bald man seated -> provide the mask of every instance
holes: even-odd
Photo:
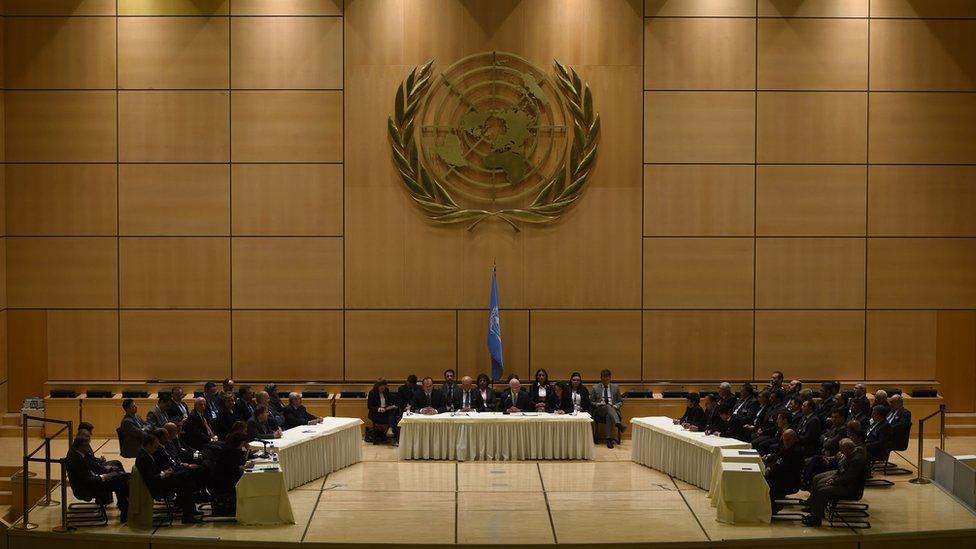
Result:
[[[780,510],[781,506],[776,504],[776,501],[796,492],[799,492],[804,463],[804,456],[799,443],[799,437],[793,429],[786,429],[782,435],[778,450],[764,458],[767,466],[766,474],[773,514]]]

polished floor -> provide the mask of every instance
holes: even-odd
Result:
[[[780,545],[810,547],[869,547],[875,542],[898,548],[897,539],[914,546],[911,537],[924,536],[928,547],[937,547],[941,538],[947,545],[976,547],[976,515],[934,485],[909,484],[909,476],[893,476],[894,487],[868,489],[864,500],[871,505],[871,529],[807,528],[796,522],[777,522],[767,525],[728,525],[717,522],[705,492],[662,473],[630,462],[630,441],[612,450],[598,446],[594,462],[455,463],[451,462],[399,462],[392,447],[363,445],[364,461],[293,490],[289,494],[297,524],[277,527],[247,527],[224,523],[168,527],[140,533],[114,523],[107,527],[87,528],[68,534],[49,533],[59,520],[59,507],[35,508],[30,519],[41,527],[29,536],[49,536],[38,546],[21,533],[12,533],[10,548],[49,546],[53,536],[66,541],[105,540],[115,548],[186,546],[190,544],[259,544],[267,548],[276,543],[310,547],[333,544],[386,545],[391,543],[452,544],[567,545],[623,543],[654,544],[663,543],[702,547],[760,547],[775,541]],[[947,445],[955,454],[976,450],[976,437],[951,439]],[[97,441],[99,454],[118,459],[115,441]],[[892,459],[902,466],[914,470],[914,447]],[[17,457],[19,449],[0,439],[1,462]]]

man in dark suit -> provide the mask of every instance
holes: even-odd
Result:
[[[213,382],[207,382],[204,386],[204,393],[202,397],[206,402],[206,411],[211,424],[217,420],[217,413],[220,407],[220,392],[218,391],[217,384]]]
[[[768,408],[761,422],[755,425],[752,435],[752,441],[754,445],[760,439],[776,436],[778,430],[777,417],[781,412],[788,412],[783,402],[784,395],[781,390],[770,391]]]
[[[128,503],[128,484],[129,474],[121,471],[101,472],[92,468],[88,455],[91,451],[90,442],[90,433],[80,429],[78,434],[73,441],[66,457],[65,466],[71,487],[76,497],[85,501],[94,500],[100,503],[106,503],[111,501],[111,494],[114,493],[120,513],[120,522],[125,523],[127,519]]]
[[[746,382],[742,386],[739,392],[739,397],[736,401],[733,410],[734,415],[741,418],[746,422],[750,421],[754,416],[760,405],[755,395],[755,391],[751,383]]]
[[[833,410],[837,404],[835,397],[839,389],[839,383],[835,381],[826,381],[821,384],[820,403],[815,412],[820,419],[822,425],[826,424],[830,418]]]
[[[891,438],[891,448],[894,450],[902,450],[907,449],[910,436],[912,421],[912,412],[904,407],[903,398],[900,394],[896,394],[888,398],[890,410],[886,418],[892,429]]]
[[[606,423],[607,443],[608,448],[613,448],[613,439],[611,435],[613,427],[617,428],[619,435],[623,434],[626,428],[621,421],[621,410],[623,402],[621,393],[617,384],[612,382],[612,376],[609,369],[603,369],[600,374],[600,382],[592,387],[590,398],[594,422],[602,420]]]
[[[172,468],[161,468],[159,464],[163,460],[157,461],[156,454],[162,452],[162,442],[160,438],[161,434],[153,433],[144,439],[141,449],[136,459],[135,466],[153,498],[160,499],[175,494],[177,504],[183,511],[182,522],[187,523],[198,523],[202,521],[193,501],[193,495],[195,488],[192,480],[186,475],[180,475]]]
[[[821,526],[828,500],[834,498],[838,499],[859,498],[863,491],[865,482],[869,474],[869,466],[864,452],[848,437],[839,442],[841,456],[836,471],[831,471],[817,475],[814,479],[810,496],[807,501],[810,508],[810,514],[802,520],[803,524],[809,526]]]
[[[447,369],[444,373],[444,382],[440,389],[446,411],[454,409],[455,398],[459,392],[459,388],[455,382],[455,373],[453,369]]]
[[[284,413],[285,421],[285,428],[288,429],[299,426],[308,425],[313,425],[322,423],[322,419],[309,413],[306,408],[302,405],[302,397],[296,392],[289,393],[289,405],[285,407]]]
[[[892,429],[886,418],[888,414],[888,409],[884,406],[873,406],[870,425],[866,431],[865,438],[865,443],[867,455],[869,461],[886,461],[890,451],[891,437]]]
[[[268,413],[268,424],[272,431],[284,428],[284,417],[283,406],[279,412],[271,403],[270,394],[265,390],[256,393],[255,398],[257,405],[255,412],[256,412],[257,407],[266,406]]]
[[[151,428],[162,428],[166,423],[170,421],[169,416],[169,411],[172,405],[172,398],[170,394],[164,392],[158,394],[157,404],[151,409],[147,415],[147,422]]]
[[[717,431],[713,433],[725,438],[729,438],[739,440],[745,442],[749,442],[749,435],[745,428],[745,421],[742,417],[735,415],[732,408],[727,406],[721,406],[718,412],[721,419],[721,422]]]
[[[799,490],[804,461],[804,457],[800,449],[796,432],[791,429],[786,429],[783,433],[781,442],[778,451],[766,458],[767,469],[766,476],[774,515],[781,508],[775,502]]]
[[[121,422],[118,432],[119,436],[120,452],[122,457],[131,458],[136,457],[141,449],[143,440],[149,428],[147,424],[138,414],[138,407],[132,399],[123,399],[122,406],[125,414]]]
[[[189,409],[183,401],[185,394],[182,388],[177,386],[171,389],[171,404],[167,412],[170,420],[181,424],[189,415]]]
[[[870,403],[866,393],[866,388],[863,384],[859,383],[854,386],[853,394],[848,402],[848,415],[851,415],[855,410],[855,402],[860,402],[862,410],[866,410],[870,409]]]
[[[771,393],[769,390],[764,390],[759,393],[757,400],[757,406],[755,411],[752,416],[745,418],[744,427],[750,438],[746,440],[748,442],[753,434],[763,423],[769,410]]]
[[[454,405],[454,409],[465,412],[477,411],[483,407],[483,403],[480,393],[474,386],[473,379],[469,376],[464,376],[461,381],[461,386],[455,396]]]
[[[815,413],[813,400],[806,400],[801,407],[801,413],[797,425],[797,434],[799,438],[799,444],[801,453],[806,457],[811,457],[819,453],[821,449],[821,444],[820,437],[822,430],[822,426],[819,419]]]
[[[771,380],[767,388],[769,391],[781,390],[784,379],[784,374],[780,371],[772,371]]]
[[[736,403],[736,397],[732,390],[731,384],[728,382],[722,382],[717,386],[718,400],[718,404],[727,404],[734,407]]]
[[[183,425],[183,432],[182,436],[187,445],[196,450],[201,451],[207,446],[217,441],[217,436],[213,426],[208,416],[206,399],[203,396],[195,399],[194,404],[194,408]]]
[[[398,388],[396,392],[397,398],[397,403],[401,412],[412,406],[416,392],[419,391],[417,375],[411,374],[406,378],[406,382]]]
[[[444,401],[442,393],[434,389],[433,384],[433,380],[429,376],[422,379],[421,388],[415,393],[412,405],[412,409],[419,413],[427,415],[433,415],[441,412],[446,411],[447,407]]]
[[[256,408],[254,416],[247,421],[247,433],[250,440],[261,439],[269,439],[280,438],[282,434],[280,429],[271,423],[268,407],[264,405],[260,405]]]
[[[704,419],[702,424],[690,426],[688,430],[695,431],[701,431],[709,434],[720,430],[722,422],[718,411],[721,406],[731,406],[727,404],[720,404],[720,396],[710,393],[705,395]]]
[[[513,375],[509,380],[509,388],[502,394],[500,408],[505,414],[535,411],[535,406],[528,392],[521,390],[521,384],[519,378]]]
[[[238,391],[236,403],[237,415],[246,421],[253,417],[255,408],[257,404],[255,400],[255,394],[249,385],[242,385]]]

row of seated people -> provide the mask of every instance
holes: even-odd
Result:
[[[858,384],[851,395],[840,392],[838,382],[823,382],[817,399],[795,379],[785,391],[771,385],[756,395],[751,384],[745,383],[735,397],[728,383],[722,383],[716,395],[706,395],[706,405],[702,409],[699,394],[688,394],[685,413],[674,421],[685,429],[750,442],[767,463],[767,475],[774,512],[779,511],[776,501],[802,489],[812,493],[807,501],[811,514],[803,519],[806,524],[820,525],[828,498],[859,493],[869,475],[871,463],[887,463],[891,450],[907,448],[911,425],[911,412],[905,408],[901,394],[889,397],[884,390],[876,392],[871,406],[864,385]]]
[[[601,372],[601,381],[587,390],[579,373],[573,373],[568,382],[551,383],[547,371],[541,368],[536,372],[535,379],[528,390],[524,389],[518,375],[508,375],[508,389],[497,395],[490,379],[484,372],[475,379],[464,375],[457,384],[454,369],[444,371],[444,382],[436,388],[432,377],[425,377],[418,383],[417,375],[410,375],[405,383],[392,393],[384,379],[379,379],[367,395],[369,417],[374,427],[368,436],[374,443],[385,443],[388,428],[392,429],[394,445],[398,443],[399,435],[398,424],[404,413],[411,411],[423,414],[433,414],[449,412],[500,412],[504,413],[543,412],[558,414],[581,412],[591,413],[597,421],[605,422],[609,434],[614,427],[621,433],[626,429],[621,420],[622,396],[618,385],[612,381],[612,373],[606,369]],[[614,442],[612,437],[607,436],[607,445],[612,449]]]

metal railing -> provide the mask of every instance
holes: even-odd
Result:
[[[23,436],[23,469],[22,473],[23,489],[22,499],[23,509],[21,519],[11,528],[26,530],[36,529],[39,525],[29,522],[29,513],[31,505],[29,494],[29,463],[45,463],[45,477],[44,481],[45,493],[43,502],[37,504],[41,506],[61,505],[61,525],[51,530],[60,532],[69,530],[67,523],[67,488],[65,462],[65,458],[51,459],[51,442],[67,430],[67,440],[69,449],[74,436],[73,422],[33,416],[22,414]],[[28,452],[28,434],[30,421],[42,422],[42,426],[46,424],[63,425],[59,430],[50,436],[44,434],[44,441],[32,451]],[[58,463],[60,467],[60,474],[61,502],[51,500],[51,463]],[[44,457],[35,457],[43,447]]]
[[[917,461],[917,477],[909,480],[910,483],[919,484],[930,484],[931,480],[923,476],[923,457],[924,435],[924,426],[926,421],[938,415],[940,419],[939,428],[939,438],[940,440],[938,448],[945,450],[945,419],[946,409],[945,404],[940,404],[939,409],[931,414],[918,420],[918,438]]]

